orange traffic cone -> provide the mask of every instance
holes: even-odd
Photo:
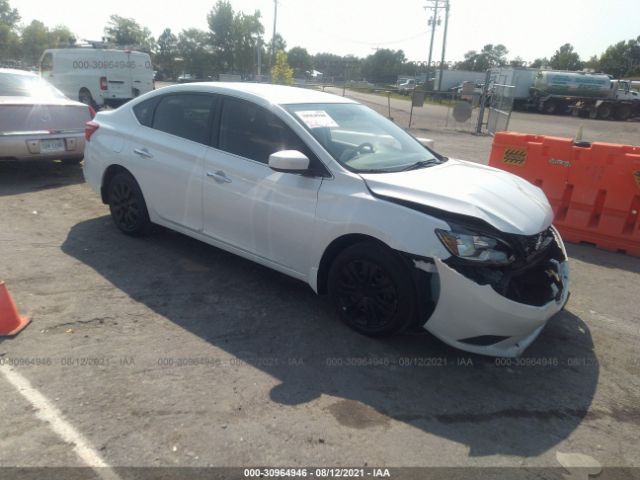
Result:
[[[29,324],[30,318],[19,315],[16,307],[6,287],[4,281],[0,281],[0,337],[13,336],[17,334]]]

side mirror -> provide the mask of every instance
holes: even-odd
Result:
[[[307,171],[309,168],[309,158],[302,153],[296,150],[283,150],[270,155],[268,163],[271,169],[278,172],[291,173],[301,173]]]

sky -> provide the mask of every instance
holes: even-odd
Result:
[[[504,44],[509,50],[508,58],[520,57],[528,61],[541,57],[550,57],[563,43],[571,43],[583,60],[602,53],[610,44],[640,36],[640,12],[638,0],[487,0],[450,0],[451,6],[446,56],[447,61],[462,60],[465,52],[480,49],[486,44]],[[374,52],[376,48],[402,49],[409,60],[427,61],[430,40],[429,14],[424,7],[434,1],[420,0],[278,0],[277,29],[287,43],[287,48],[303,46],[312,54],[323,52],[364,57]],[[216,0],[155,0],[110,0],[97,4],[81,0],[9,0],[12,7],[18,8],[24,25],[37,18],[50,27],[60,24],[66,25],[81,39],[99,40],[111,13],[133,18],[139,23],[149,28],[156,39],[167,26],[176,34],[186,28],[208,29],[206,17]],[[260,9],[267,42],[273,33],[274,0],[231,0],[234,9],[250,13]],[[440,60],[445,19],[436,31],[432,58]]]

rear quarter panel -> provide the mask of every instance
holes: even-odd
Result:
[[[139,126],[130,110],[125,107],[117,110],[98,113],[94,120],[100,125],[98,131],[94,133],[89,142],[86,142],[85,150],[84,175],[87,182],[95,192],[100,193],[105,171],[110,165],[119,165],[131,171],[130,159],[122,155],[125,145],[135,134]]]

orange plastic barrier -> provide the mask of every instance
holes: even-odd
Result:
[[[495,135],[489,165],[508,171],[528,180],[543,189],[549,200],[555,215],[554,222],[567,242],[590,243],[607,250],[618,251],[640,256],[640,147],[605,143],[575,144],[572,139],[530,135],[507,132],[502,132]]]
[[[510,172],[528,180],[535,185],[543,189],[548,197],[556,218],[566,215],[567,205],[567,197],[571,195],[567,190],[568,177],[567,160],[572,157],[573,139],[532,135],[507,132],[500,132],[495,134],[489,165]]]
[[[30,321],[29,317],[20,316],[12,299],[3,281],[0,281],[0,337],[13,336],[19,333]]]

